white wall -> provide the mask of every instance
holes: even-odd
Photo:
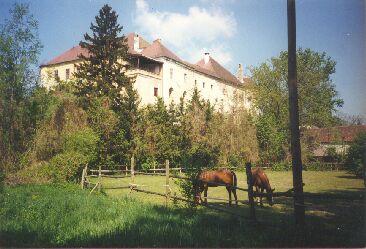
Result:
[[[166,58],[158,58],[163,64],[160,74],[156,74],[137,69],[133,70],[127,72],[127,75],[136,76],[135,84],[134,86],[141,98],[141,104],[145,105],[154,103],[157,99],[154,95],[154,87],[158,88],[158,96],[163,98],[164,102],[168,105],[173,101],[178,104],[185,91],[186,93],[185,99],[190,99],[192,95],[196,80],[197,84],[197,88],[204,99],[209,100],[218,110],[222,105],[225,111],[229,110],[233,103],[233,97],[235,92],[243,96],[242,104],[248,109],[250,109],[252,104],[248,102],[248,94],[242,89],[236,86],[231,85],[215,78],[206,75],[193,70],[182,64]],[[75,69],[74,64],[76,62],[70,62],[44,67],[41,68],[41,82],[48,89],[56,84],[56,82],[53,77],[53,72],[57,69],[60,80],[66,80],[66,69],[70,69],[70,78]],[[170,69],[173,69],[173,79],[170,78]],[[173,88],[173,93],[169,96],[169,88]],[[186,80],[184,80],[184,74],[186,74]],[[203,88],[203,81],[205,85]]]
[[[204,99],[208,100],[218,108],[222,105],[226,111],[234,104],[233,101],[234,93],[241,94],[243,99],[242,103],[246,108],[250,109],[250,104],[247,99],[247,94],[243,89],[229,84],[217,79],[198,72],[187,67],[186,66],[166,58],[161,58],[158,60],[164,62],[162,79],[163,85],[163,99],[168,104],[174,101],[174,103],[179,103],[180,99],[185,91],[186,93],[185,99],[190,99],[192,95],[195,84],[195,80],[200,94]],[[169,96],[169,88],[173,88],[173,93]],[[173,76],[171,80],[170,76],[170,70],[173,69]],[[186,74],[186,80],[184,80],[184,74]]]

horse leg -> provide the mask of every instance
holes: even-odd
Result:
[[[262,200],[263,196],[261,194],[260,199],[260,206],[263,207],[263,204]],[[261,189],[261,193],[263,193],[264,189],[262,187]]]
[[[207,203],[207,195],[208,187],[206,184],[204,187],[204,200],[205,198],[204,202],[206,206]]]
[[[232,202],[231,198],[232,200],[231,195],[231,187],[226,187],[227,190],[229,194],[229,205],[233,204],[232,203]]]
[[[258,186],[254,187],[256,188],[256,193],[259,193],[259,187]],[[258,197],[255,197],[254,199],[255,203],[258,203]]]
[[[233,192],[236,204],[237,205],[238,205],[238,201],[236,191],[236,189],[232,189],[232,193]]]

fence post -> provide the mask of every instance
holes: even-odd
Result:
[[[85,173],[85,169],[84,167],[82,171],[81,182],[81,189],[84,189],[84,179]]]
[[[134,184],[135,176],[134,174],[135,160],[134,156],[132,156],[131,159],[131,183]]]
[[[251,164],[252,163],[248,162],[246,164],[246,170],[248,189],[248,196],[250,208],[250,218],[254,221],[256,221],[255,208],[254,204],[253,189],[253,184],[251,168]]]
[[[165,206],[168,207],[169,200],[170,198],[170,192],[169,177],[169,160],[166,160],[166,195]]]
[[[128,174],[128,173],[127,170],[128,172],[128,167],[126,163],[125,170],[125,176],[129,175]]]
[[[98,179],[98,191],[101,192],[101,166],[99,166]]]

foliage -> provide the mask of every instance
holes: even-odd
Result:
[[[10,10],[11,18],[3,23],[0,27],[0,167],[4,168],[4,172],[14,172],[17,168],[20,158],[20,154],[26,150],[29,141],[32,135],[32,123],[30,122],[27,110],[27,99],[32,88],[36,83],[37,77],[37,73],[35,69],[42,46],[38,37],[38,23],[29,12],[29,6],[26,4],[14,4],[13,8]]]
[[[154,105],[149,105],[145,108],[141,110],[141,118],[138,124],[136,142],[138,146],[138,149],[136,153],[137,157],[141,162],[148,161],[155,161],[159,164],[164,164],[165,160],[170,160],[170,165],[175,165],[179,164],[180,155],[179,148],[179,142],[177,134],[177,124],[174,123],[174,114],[169,111],[161,98],[158,98]]]
[[[105,5],[99,10],[99,15],[95,17],[95,23],[92,23],[90,27],[92,34],[90,36],[87,32],[84,36],[85,41],[80,41],[80,46],[88,51],[88,56],[84,55],[79,55],[83,62],[76,65],[77,70],[74,75],[77,79],[77,89],[78,95],[90,99],[97,97],[101,97],[108,96],[111,100],[113,108],[119,108],[122,101],[122,93],[126,85],[130,84],[130,80],[125,74],[126,67],[122,61],[128,57],[128,46],[122,42],[126,38],[118,36],[123,28],[117,22],[118,15],[109,5]]]
[[[90,27],[92,34],[85,33],[84,37],[85,41],[80,41],[80,46],[88,51],[88,55],[81,55],[82,63],[76,65],[77,70],[75,74],[76,78],[76,93],[79,97],[79,102],[87,112],[92,125],[100,135],[100,148],[98,162],[103,164],[126,163],[133,154],[135,150],[134,137],[136,124],[138,117],[138,106],[139,104],[137,91],[133,87],[134,79],[124,74],[128,68],[129,57],[127,43],[126,45],[124,36],[118,37],[123,28],[117,22],[118,16],[114,10],[108,5],[104,5],[99,11],[99,15],[95,17],[95,23],[92,23]]]
[[[268,161],[274,160],[279,161],[286,159],[288,152],[289,137],[288,106],[287,67],[287,52],[281,52],[279,56],[272,58],[269,62],[263,63],[259,66],[252,69],[254,103],[257,109],[259,116],[256,121],[258,134],[257,134],[261,150],[261,160]],[[315,52],[309,49],[304,50],[300,48],[297,53],[299,107],[299,115],[300,125],[305,127],[309,126],[326,127],[333,125],[339,124],[339,120],[332,115],[337,107],[343,106],[343,100],[338,97],[338,94],[332,81],[331,76],[335,71],[336,62],[334,61],[324,53]]]
[[[366,163],[366,132],[362,132],[356,136],[352,142],[347,154],[347,157],[345,163],[347,169],[358,177],[364,177],[366,183],[366,171],[365,167]]]
[[[288,171],[292,169],[292,166],[290,162],[286,161],[283,161],[279,162],[274,162],[271,166],[271,170],[276,171]]]

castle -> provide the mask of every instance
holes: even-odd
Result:
[[[161,97],[167,105],[172,102],[179,103],[181,98],[190,98],[194,88],[196,87],[204,99],[208,100],[217,107],[221,107],[225,110],[229,110],[231,105],[238,103],[237,99],[248,111],[251,107],[251,98],[245,88],[250,79],[243,77],[243,70],[240,63],[238,77],[236,77],[232,74],[209,55],[209,53],[205,53],[202,59],[195,64],[184,61],[163,45],[160,39],[154,41],[149,43],[136,33],[131,33],[124,39],[128,46],[128,52],[131,56],[131,66],[126,75],[135,76],[135,82],[134,86],[137,90],[141,99],[141,104],[145,105],[154,103],[157,97]],[[75,65],[81,62],[79,55],[89,56],[89,52],[77,45],[46,63],[40,66],[41,72],[41,84],[49,89],[56,85],[58,81],[55,79],[66,80],[72,79],[75,69]]]

